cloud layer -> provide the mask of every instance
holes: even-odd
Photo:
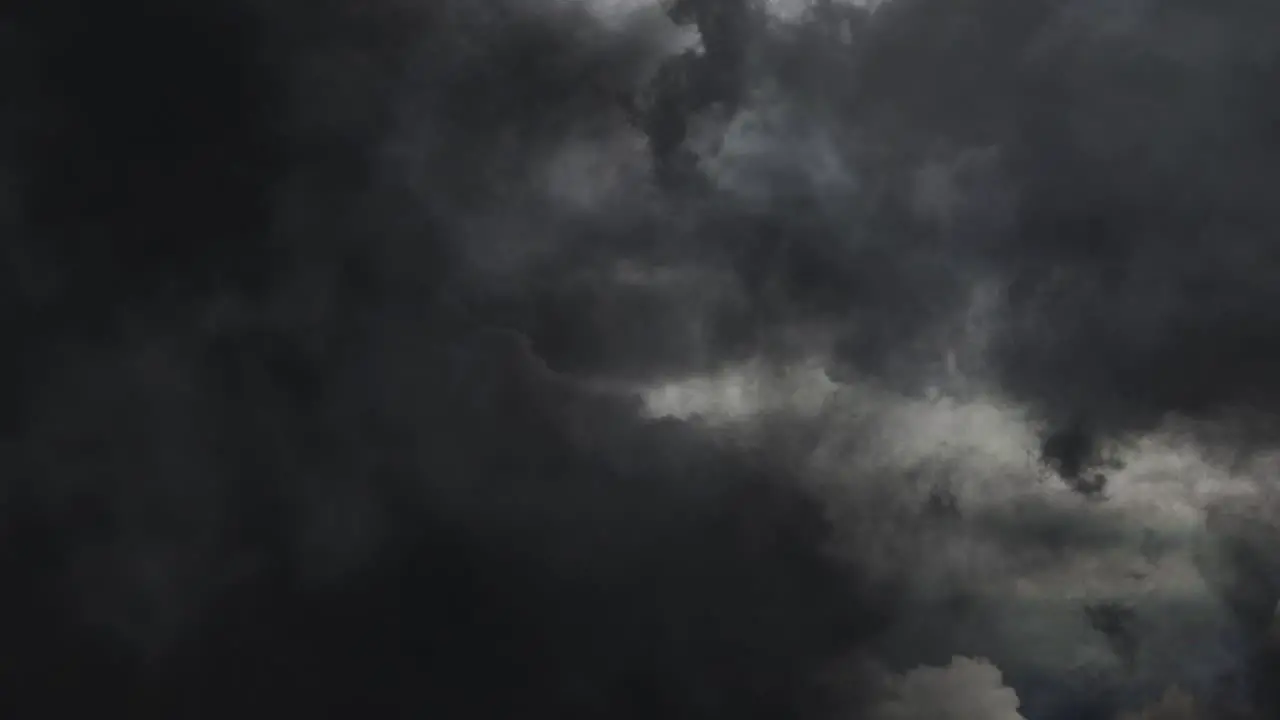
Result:
[[[22,716],[56,715],[87,699],[141,717],[222,717],[251,708],[332,716],[808,717],[989,718],[1265,716],[1273,652],[1264,639],[1277,602],[1273,272],[1275,140],[1276,12],[1252,3],[935,0],[668,3],[598,0],[216,2],[192,11],[145,0],[112,5],[50,0],[7,17],[0,68],[15,93],[0,114],[0,218],[8,340],[0,491],[2,696]]]

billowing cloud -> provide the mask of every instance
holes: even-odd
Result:
[[[0,61],[15,98],[0,111],[0,216],[7,339],[0,518],[6,652],[0,680],[50,713],[89,696],[162,717],[222,717],[264,706],[321,715],[419,714],[457,705],[467,717],[826,717],[822,671],[847,656],[887,670],[855,673],[856,698],[835,704],[850,717],[1103,718],[1241,706],[1265,714],[1271,659],[1263,637],[1280,596],[1277,540],[1274,231],[1276,12],[1250,3],[895,0],[887,3],[591,0],[228,2],[187,10],[142,0],[113,5],[49,0],[4,22]]]
[[[971,718],[975,720],[1022,720],[1023,716],[1018,712],[1019,702],[1016,691],[1003,685],[1000,670],[985,660],[960,657],[954,657],[946,667],[919,667],[891,680],[889,692],[891,696],[869,715],[879,720],[913,720],[961,718]]]

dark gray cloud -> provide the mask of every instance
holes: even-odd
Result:
[[[1260,640],[1276,601],[1271,285],[1276,51],[1271,10],[1249,3],[933,0],[678,3],[671,11],[641,0],[218,2],[194,11],[142,0],[111,6],[54,0],[7,13],[0,67],[14,98],[0,113],[0,205],[7,336],[2,544],[5,697],[52,715],[88,699],[145,716],[218,717],[252,707],[327,715],[751,717],[1109,717],[1150,706],[1175,684],[1202,704],[1261,706],[1269,650]],[[1073,422],[1083,433],[1078,453],[1042,441]],[[1108,480],[1086,498],[1063,482],[1097,474]]]

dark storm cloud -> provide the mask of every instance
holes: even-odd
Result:
[[[640,717],[723,714],[793,717],[810,700],[810,675],[869,631],[855,586],[822,556],[823,515],[788,479],[788,468],[758,463],[672,422],[642,419],[634,401],[592,390],[561,368],[593,362],[592,348],[562,345],[556,366],[539,357],[549,340],[528,331],[589,326],[590,302],[547,304],[530,292],[571,289],[572,268],[542,279],[525,266],[509,281],[521,294],[503,306],[469,264],[486,217],[510,218],[506,231],[546,236],[564,264],[574,235],[611,243],[644,232],[590,221],[533,194],[529,180],[580,120],[589,127],[639,84],[666,43],[644,27],[608,30],[584,11],[527,4],[216,5],[197,13],[148,2],[111,8],[56,2],[14,16],[13,64],[20,99],[6,115],[6,172],[13,178],[7,274],[10,395],[5,504],[4,696],[21,714],[56,714],[89,701],[142,716],[211,717],[266,707],[289,713],[491,716],[538,714]],[[504,328],[532,312],[551,312],[545,325]],[[649,315],[642,296],[633,321]]]
[[[3,681],[52,712],[90,696],[163,717],[213,717],[253,707],[324,714],[818,717],[931,717],[943,707],[1012,718],[1141,707],[1175,681],[1200,687],[1243,661],[1275,595],[1266,534],[1195,525],[1207,502],[1268,483],[1250,452],[1271,445],[1262,417],[1272,410],[1270,282],[1275,52],[1267,10],[1248,3],[893,0],[870,9],[818,2],[806,14],[750,3],[684,3],[684,28],[651,5],[618,1],[215,3],[197,12],[146,1],[110,7],[60,0],[12,14],[2,70],[16,100],[0,113],[7,323],[5,483],[5,627],[12,631]],[[1035,475],[1035,435],[1075,421],[1091,432],[1077,475],[1091,476],[1106,446],[1129,460],[1090,503]],[[1115,651],[1117,633],[1068,590],[1078,585],[1134,605],[1135,650]],[[1255,412],[1186,440],[1158,423],[1168,413],[1214,418],[1243,405]],[[844,656],[882,661],[888,672],[859,668],[828,693],[819,672]],[[1200,647],[1179,655],[1178,632]]]

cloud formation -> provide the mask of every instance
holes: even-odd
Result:
[[[650,717],[1107,718],[1235,707],[1264,716],[1273,664],[1264,636],[1280,594],[1276,520],[1273,259],[1277,47],[1274,11],[1252,3],[937,0],[667,3],[613,0],[218,2],[187,10],[147,0],[112,5],[53,0],[6,13],[0,67],[15,97],[0,113],[0,217],[9,355],[4,361],[0,568],[6,579],[0,697],[53,714],[87,699],[143,717],[221,717],[250,708],[329,715]],[[834,696],[821,678],[848,656],[867,661]]]
[[[909,671],[891,682],[893,698],[885,701],[871,713],[871,717],[887,720],[914,720],[928,718],[968,718],[990,720],[1020,720],[1024,717],[1017,712],[1019,703],[1016,693],[1002,684],[1000,671],[988,662],[970,658],[956,657],[945,667],[922,667]]]

